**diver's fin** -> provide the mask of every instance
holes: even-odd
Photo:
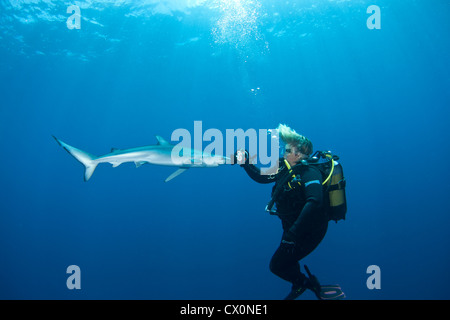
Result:
[[[320,286],[320,292],[319,294],[320,300],[340,300],[345,298],[346,297],[344,293],[339,285],[335,284],[336,285],[324,285]]]
[[[291,292],[283,299],[285,300],[294,300],[298,298],[305,290],[306,292],[307,287],[305,286],[299,286],[301,287],[293,288],[292,288]]]
[[[166,178],[165,182],[167,182],[171,180],[179,175],[189,169],[190,168],[179,168],[178,170],[173,173],[167,178]]]
[[[312,275],[308,267],[305,264],[304,267],[309,277],[310,283],[310,289],[315,293],[316,297],[320,300],[340,300],[346,297],[340,286],[336,284],[332,285],[320,285],[320,284],[316,276]]]

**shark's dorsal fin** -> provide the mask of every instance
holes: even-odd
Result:
[[[111,148],[111,153],[116,152],[114,151],[118,151],[121,149],[115,148]]]
[[[157,135],[156,137],[158,141],[158,145],[165,146],[171,145],[170,143],[160,136]]]

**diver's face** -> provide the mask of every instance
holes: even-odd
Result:
[[[288,161],[289,165],[292,166],[296,165],[299,161],[307,157],[303,154],[296,148],[298,147],[294,146],[287,144],[285,148],[284,158]]]

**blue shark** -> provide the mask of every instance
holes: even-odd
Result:
[[[188,169],[194,167],[216,167],[223,164],[228,163],[229,158],[222,156],[209,154],[198,150],[187,148],[181,148],[177,145],[173,145],[160,136],[156,136],[158,143],[154,145],[125,149],[120,149],[112,148],[110,153],[100,156],[96,156],[72,146],[64,142],[53,136],[57,143],[62,147],[77,160],[85,166],[84,181],[88,181],[94,172],[98,164],[103,163],[109,163],[116,167],[125,162],[134,162],[137,167],[148,164],[179,167],[176,171],[166,178],[165,182],[168,182]]]

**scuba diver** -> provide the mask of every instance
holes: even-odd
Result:
[[[277,172],[270,174],[262,174],[261,169],[249,162],[249,156],[247,150],[240,150],[235,153],[234,163],[238,163],[243,167],[250,178],[259,183],[275,183],[272,192],[272,200],[265,209],[271,213],[278,216],[281,220],[283,232],[280,245],[275,252],[270,262],[270,269],[272,273],[292,284],[291,292],[286,296],[284,300],[293,300],[300,296],[306,289],[311,289],[320,300],[333,300],[345,298],[344,294],[338,285],[321,286],[315,276],[311,274],[307,266],[305,265],[308,277],[301,272],[299,261],[311,253],[319,244],[325,236],[330,218],[326,209],[329,199],[324,199],[323,176],[317,166],[307,164],[313,150],[313,146],[310,140],[285,125],[280,124],[277,128],[281,142],[285,142],[284,153],[280,159]]]

